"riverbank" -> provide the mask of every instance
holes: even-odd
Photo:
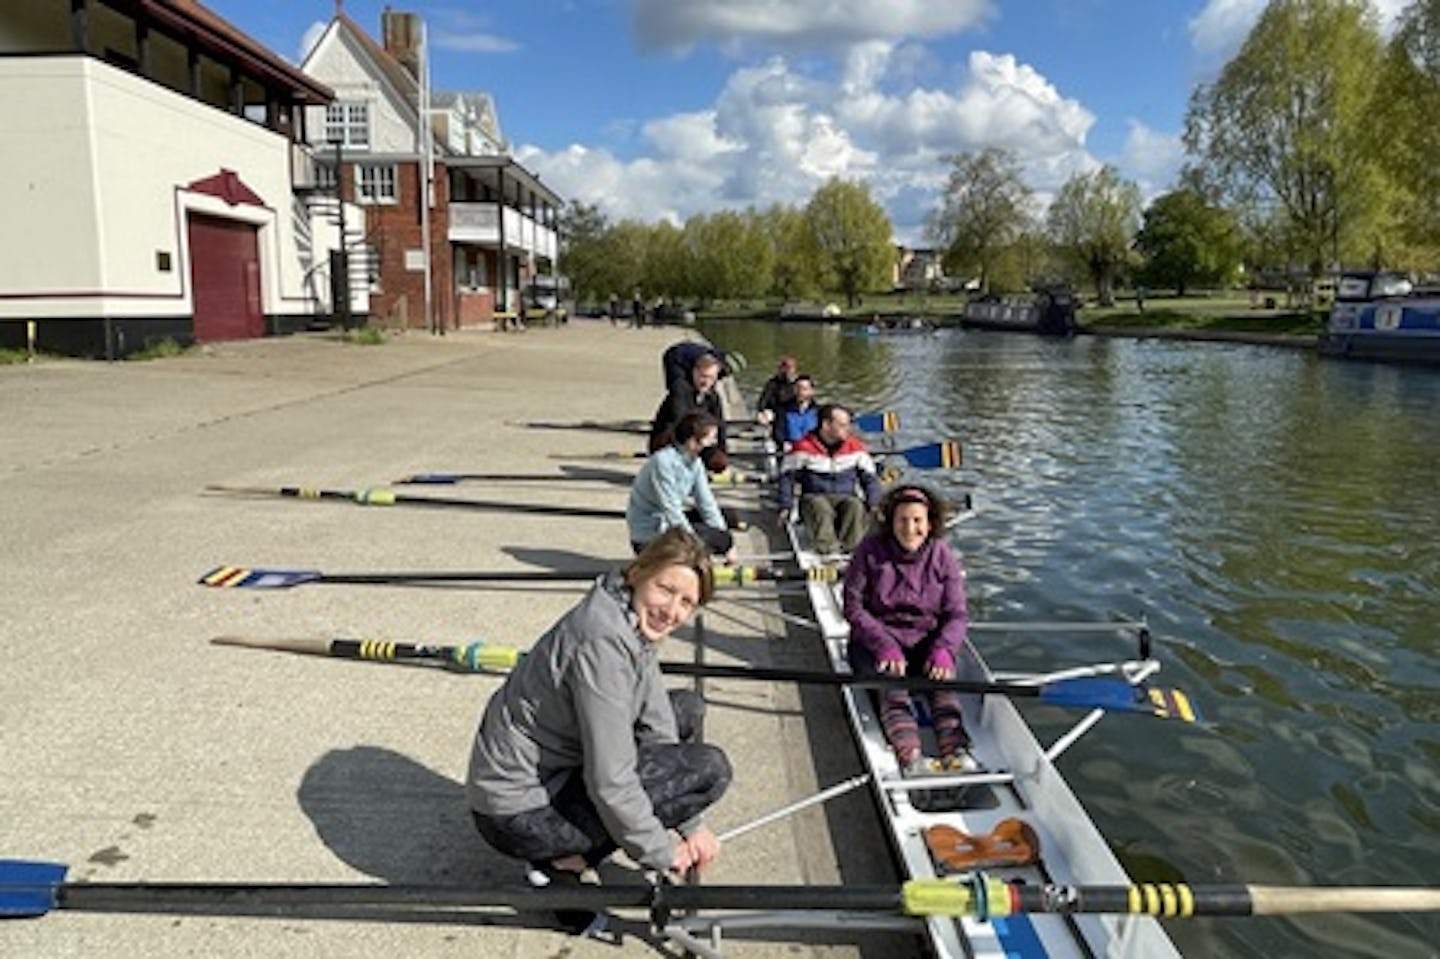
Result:
[[[358,572],[381,570],[588,568],[623,560],[630,551],[620,521],[206,495],[207,484],[365,489],[425,469],[562,473],[572,458],[640,448],[640,436],[524,427],[529,420],[649,418],[660,395],[660,351],[686,334],[673,328],[626,330],[579,320],[561,329],[505,334],[405,335],[368,347],[317,334],[225,344],[140,364],[55,360],[0,368],[0,404],[8,413],[0,445],[0,592],[8,600],[0,631],[7,665],[0,679],[0,857],[69,863],[72,881],[376,882],[481,887],[520,881],[520,865],[486,847],[468,819],[462,784],[474,723],[499,679],[210,646],[214,635],[360,637],[443,644],[488,643],[527,646],[579,598],[570,588],[410,589],[319,584],[269,591],[204,589],[195,580],[221,564]],[[552,932],[539,917],[499,913],[411,922],[136,916],[62,912],[35,921],[0,923],[0,954],[31,957],[244,955],[294,957],[535,955],[614,956],[613,948]],[[786,686],[709,680],[706,736],[731,755],[736,781],[709,820],[721,832],[859,771],[836,698]],[[863,790],[735,839],[704,879],[712,884],[894,882],[887,845]],[[706,661],[820,669],[819,645],[782,637],[772,616],[724,602],[705,612]],[[623,509],[631,460],[600,466],[620,481],[402,490],[415,494]],[[886,937],[875,951],[735,941],[728,948],[742,958],[907,953],[911,940]],[[667,640],[666,658],[695,659],[694,630]],[[767,551],[764,535],[742,536],[742,551]],[[737,490],[723,495],[752,515],[756,505]],[[626,932],[644,940],[638,920]]]

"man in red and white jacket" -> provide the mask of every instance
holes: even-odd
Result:
[[[865,534],[867,514],[879,501],[881,490],[874,461],[864,443],[851,435],[851,416],[846,408],[837,404],[824,404],[818,411],[819,426],[796,441],[784,457],[779,487],[780,522],[787,522],[798,491],[800,516],[810,533],[817,551],[825,555],[850,551]]]

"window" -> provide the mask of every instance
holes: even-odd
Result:
[[[314,178],[316,189],[326,193],[333,193],[336,188],[336,168],[330,163],[317,158],[314,164]]]
[[[358,149],[369,149],[368,103],[364,102],[349,102],[327,104],[325,118],[325,129],[326,141],[331,144],[338,142],[345,148]]]
[[[371,292],[381,292],[380,250],[373,246],[366,246],[360,255],[363,257],[366,279]]]
[[[395,165],[357,164],[357,202],[364,203],[396,203],[398,199],[396,184],[396,169]]]

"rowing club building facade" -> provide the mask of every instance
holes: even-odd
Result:
[[[336,201],[315,191],[314,161],[306,144],[307,110],[322,110],[334,99],[331,90],[192,0],[5,0],[0,9],[0,197],[5,216],[0,233],[0,347],[115,359],[169,337],[183,344],[288,332],[330,319],[337,311],[331,292],[330,253],[342,247]],[[350,314],[364,316],[370,307],[363,282],[349,301]]]
[[[366,266],[372,321],[389,328],[454,329],[463,326],[486,326],[523,313],[522,292],[537,277],[556,282],[560,196],[514,158],[501,135],[493,100],[483,92],[432,93],[427,82],[423,25],[417,15],[384,9],[378,42],[337,5],[335,14],[301,65],[305,73],[335,92],[334,103],[311,107],[308,128],[312,150],[327,158],[319,169],[329,178],[337,168],[340,194],[355,201],[364,212],[364,236],[359,258]]]

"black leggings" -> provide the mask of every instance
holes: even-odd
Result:
[[[691,690],[672,691],[670,695],[682,741],[677,744],[640,744],[636,750],[639,779],[654,808],[655,815],[666,828],[674,828],[702,813],[723,795],[732,777],[730,762],[720,748],[691,741],[698,735],[704,712],[704,701]],[[500,852],[538,864],[577,854],[594,866],[619,848],[608,833],[585,787],[583,775],[575,769],[548,806],[500,817],[474,812],[475,823],[483,838]]]

